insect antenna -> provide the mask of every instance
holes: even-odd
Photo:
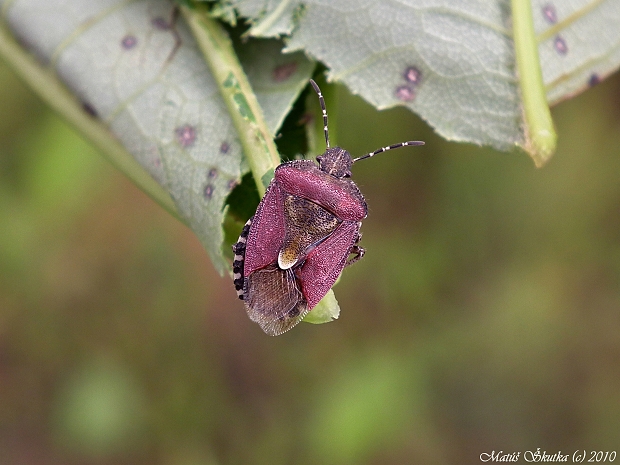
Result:
[[[325,102],[323,96],[319,87],[314,80],[310,79],[310,83],[314,89],[318,96],[320,105],[322,110],[323,119],[324,127],[324,132],[326,144],[326,148],[330,148],[329,136],[328,131],[328,120],[326,107]]]
[[[363,159],[369,158],[380,153],[388,151],[394,149],[407,146],[418,146],[426,144],[422,141],[409,141],[405,142],[390,145],[390,146],[380,148],[374,151],[359,157],[352,160],[353,163]]]

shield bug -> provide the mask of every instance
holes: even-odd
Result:
[[[347,151],[339,147],[330,147],[326,106],[321,92],[314,80],[309,82],[317,93],[323,117],[326,152],[316,158],[318,165],[311,160],[296,160],[283,163],[276,168],[274,176],[257,208],[255,215],[247,221],[233,250],[235,255],[233,264],[234,282],[239,298],[243,300],[250,319],[258,323],[267,334],[275,336],[287,331],[301,321],[306,314],[316,306],[334,284],[344,268],[362,258],[366,251],[359,246],[361,221],[367,216],[367,206],[363,196],[354,182],[350,180],[352,163],[392,149],[408,146],[423,145],[422,141],[410,141],[388,146],[354,159]]]

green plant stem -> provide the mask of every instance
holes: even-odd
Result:
[[[168,193],[153,179],[118,141],[104,124],[86,113],[81,103],[69,91],[58,78],[52,69],[43,66],[17,43],[3,23],[0,27],[0,55],[25,82],[53,109],[63,117],[83,135],[108,159],[110,163],[123,173],[135,184],[156,202],[171,214],[184,223]]]
[[[534,32],[533,20],[530,0],[512,0],[513,36],[515,47],[518,79],[522,98],[526,140],[525,149],[531,156],[538,167],[543,166],[555,152],[557,139],[544,88],[538,50],[538,42]]]
[[[273,176],[273,172],[280,162],[280,158],[272,136],[266,125],[261,109],[233,48],[231,41],[223,27],[216,21],[210,18],[204,8],[198,7],[192,9],[185,7],[180,8],[190,27],[217,83],[228,108],[241,142],[259,192],[262,197]]]

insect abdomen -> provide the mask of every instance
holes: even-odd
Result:
[[[244,266],[245,256],[247,237],[254,217],[251,217],[245,224],[242,230],[237,243],[233,245],[234,260],[233,263],[233,276],[235,288],[239,299],[244,300]]]

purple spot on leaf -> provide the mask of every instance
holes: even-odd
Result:
[[[314,115],[311,113],[307,112],[302,115],[297,123],[301,126],[313,124],[314,119]]]
[[[555,7],[553,4],[547,3],[549,4],[545,4],[542,8],[542,13],[544,17],[549,23],[554,24],[557,22],[557,15]]]
[[[558,36],[554,39],[554,47],[557,52],[562,55],[566,55],[568,51],[568,47],[565,41],[562,37]]]
[[[208,178],[210,179],[214,179],[217,177],[218,173],[218,172],[216,168],[212,168],[208,173]]]
[[[403,75],[404,79],[408,82],[412,84],[419,84],[421,77],[421,72],[415,67],[411,66],[406,69]]]
[[[225,141],[221,143],[220,148],[220,153],[225,154],[227,154],[228,153],[230,149],[230,145]]]
[[[209,184],[208,184],[204,187],[203,194],[206,200],[208,200],[212,198],[213,193],[214,189],[213,185]]]
[[[189,125],[185,125],[176,129],[175,132],[177,140],[182,147],[189,147],[193,145],[196,139],[196,131],[194,127]]]
[[[403,85],[396,88],[395,93],[396,98],[404,102],[409,102],[414,100],[416,95],[414,91],[411,87],[407,85]]]
[[[231,179],[227,184],[227,186],[229,190],[233,190],[237,185],[237,181],[233,179]]]
[[[157,29],[162,30],[166,30],[170,29],[170,25],[168,21],[165,18],[161,17],[156,17],[151,20],[151,24]]]
[[[601,81],[600,77],[595,73],[591,75],[588,81],[588,85],[591,87],[592,87],[600,83]]]
[[[96,117],[98,116],[97,112],[93,106],[89,103],[87,102],[83,102],[82,104],[82,108],[88,115],[92,117]]]
[[[273,80],[276,82],[282,82],[288,80],[296,71],[299,65],[295,62],[290,62],[285,64],[280,65],[275,68],[272,74]]]
[[[127,35],[122,39],[121,44],[124,49],[129,50],[135,47],[137,43],[137,39],[135,36],[131,35]]]

